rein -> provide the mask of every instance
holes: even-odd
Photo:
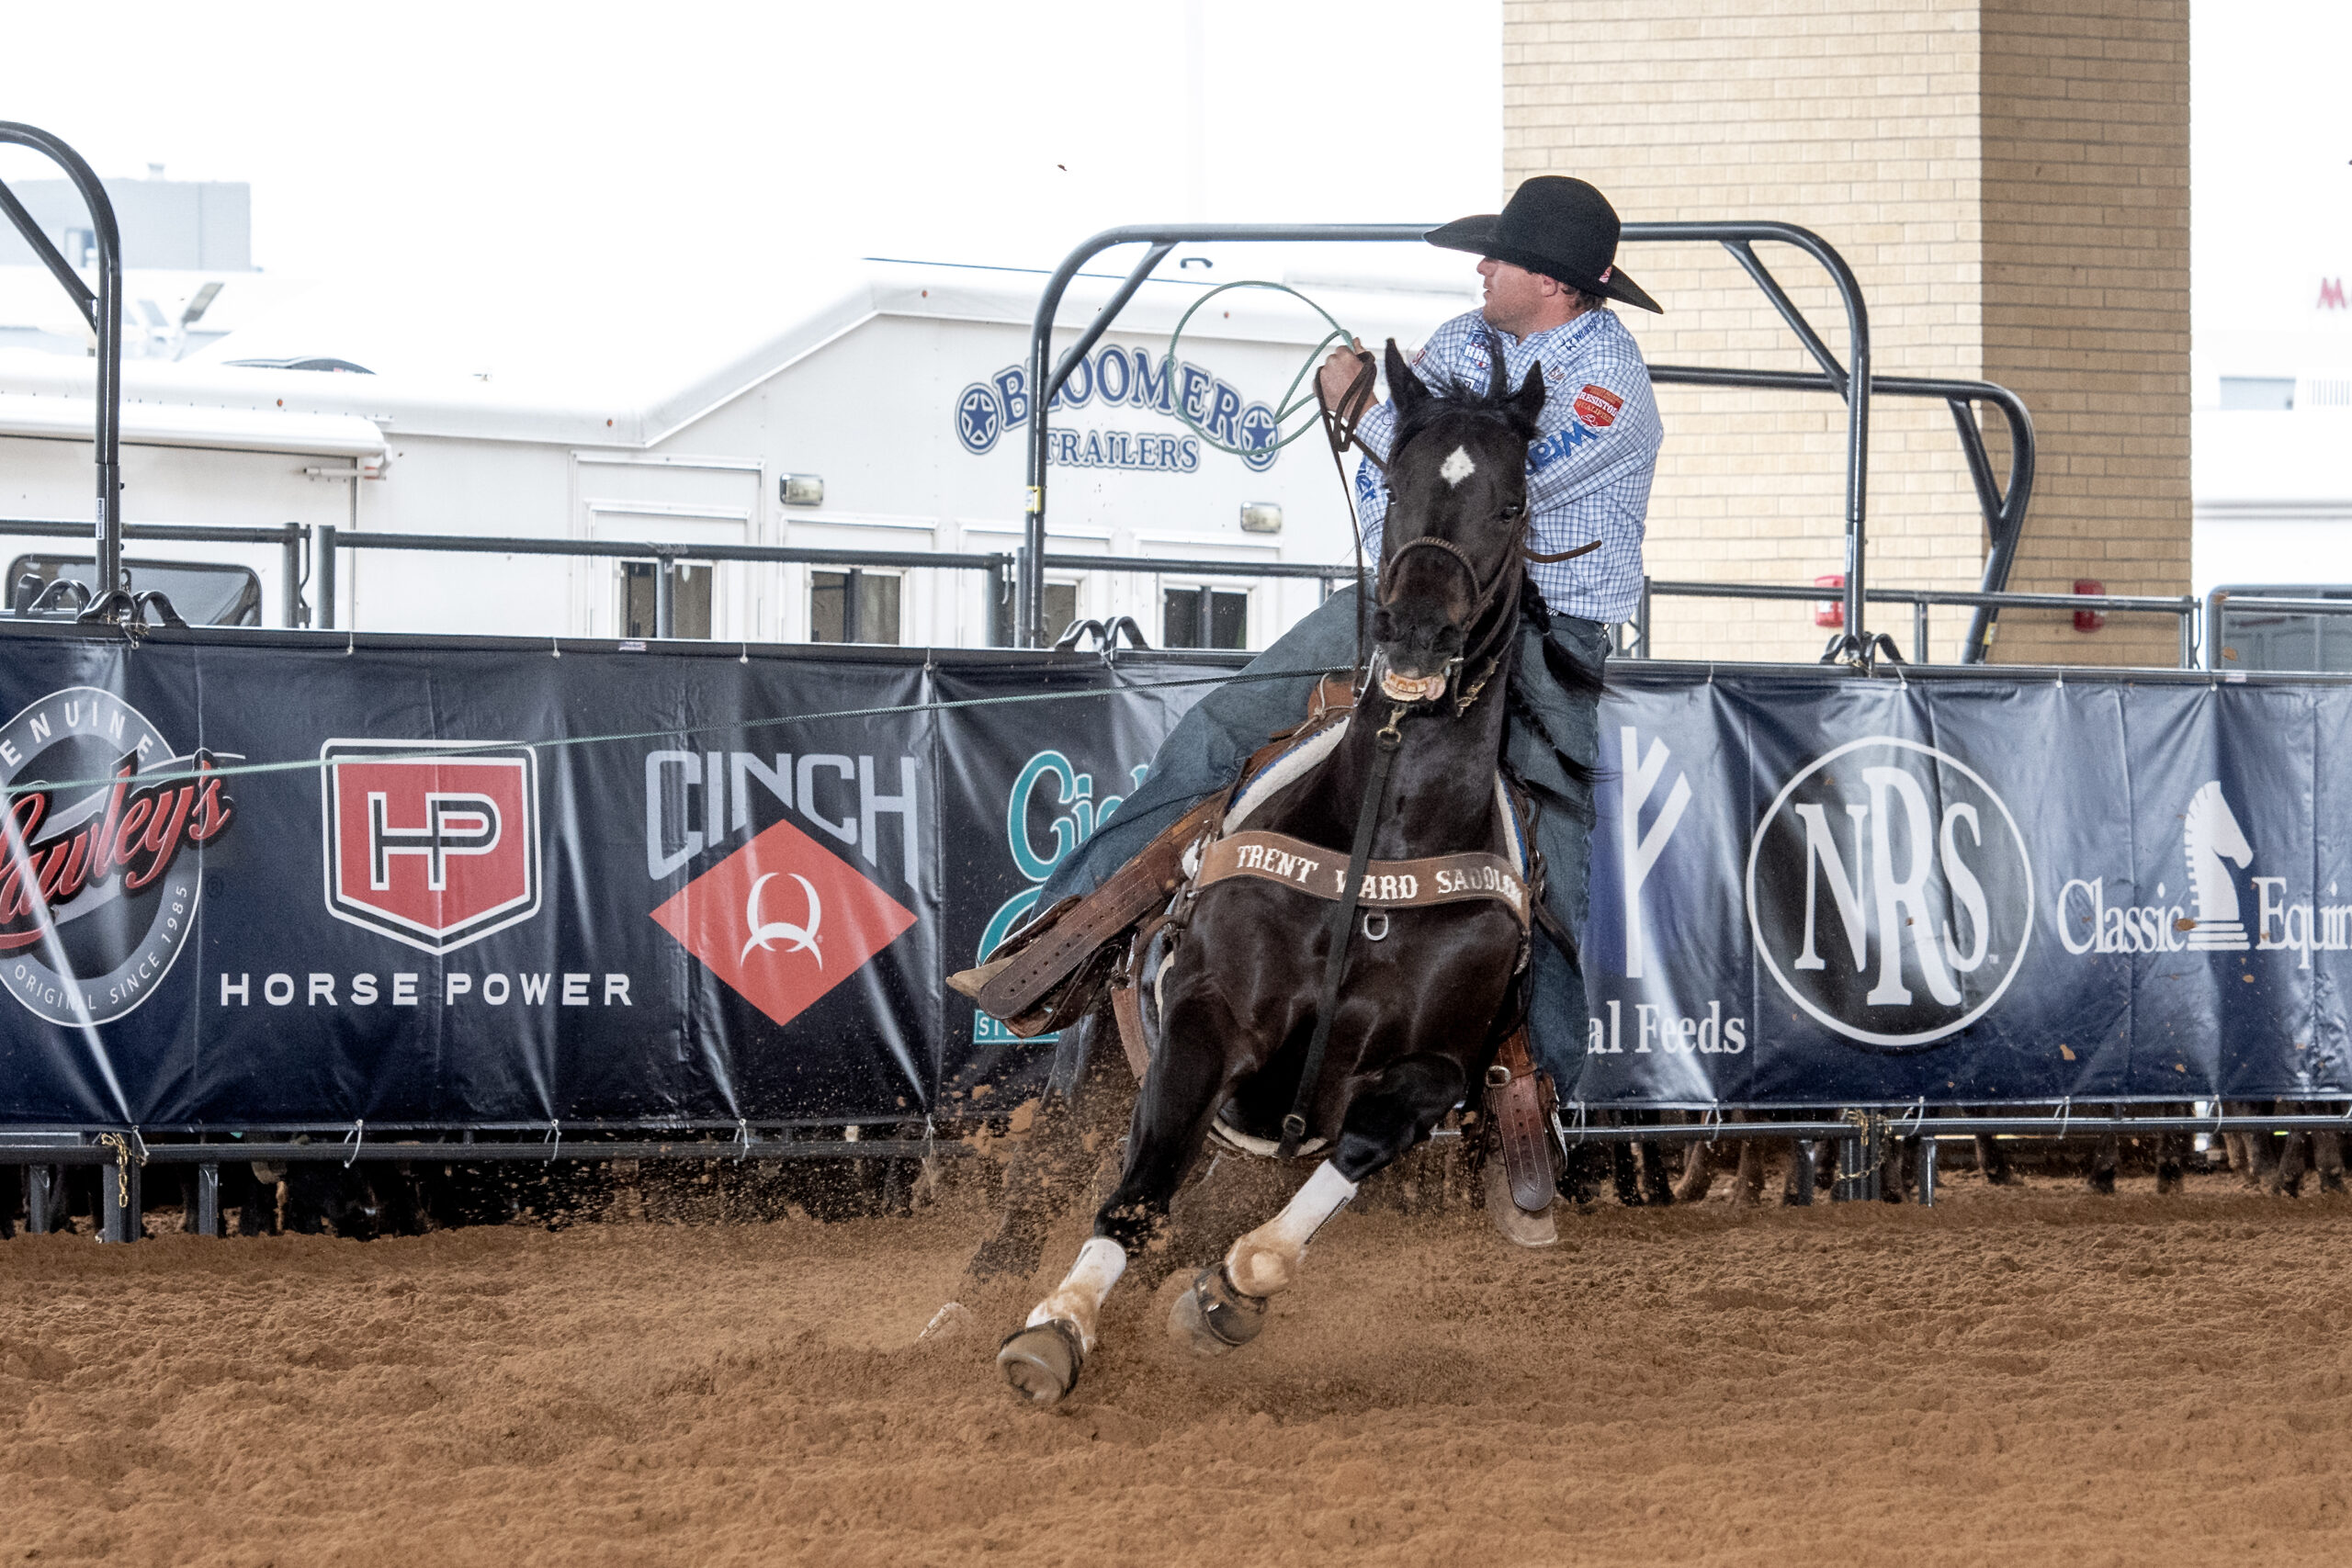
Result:
[[[1319,1091],[1327,1052],[1376,825],[1402,739],[1393,708],[1389,724],[1375,735],[1373,768],[1355,826],[1350,858],[1328,930],[1326,967],[1315,1022],[1292,1108],[1283,1117],[1279,1154],[1285,1160],[1295,1156],[1307,1131],[1307,1116]]]

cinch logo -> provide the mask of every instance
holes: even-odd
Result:
[[[779,1025],[786,1024],[854,973],[916,922],[915,915],[789,822],[777,821],[650,912],[650,916],[717,976]]]
[[[321,748],[326,908],[331,915],[428,953],[447,953],[535,916],[542,905],[536,756],[530,748],[437,740],[331,739]]]
[[[41,697],[0,728],[0,781],[15,789],[0,811],[0,982],[27,1010],[52,1023],[74,1027],[110,1023],[151,997],[193,931],[201,882],[201,850],[229,829],[235,810],[208,751],[178,756],[145,716],[106,691],[78,686]]]
[[[2032,931],[2031,864],[2022,835],[2007,807],[1979,774],[1956,759],[1918,742],[1872,736],[1839,747],[1805,766],[1775,797],[1752,839],[1747,878],[1747,909],[1758,950],[1781,988],[1810,1016],[1841,1035],[1879,1048],[1915,1049],[1942,1039],[1973,1023],[1998,1000],[2020,968]]]
[[[1191,423],[1225,446],[1242,448],[1237,455],[1253,473],[1268,470],[1279,457],[1280,428],[1270,405],[1246,400],[1235,387],[1201,367],[1145,349],[1105,346],[1078,363],[1050,404],[1055,411],[1079,408],[1099,400],[1105,408],[1125,406],[1173,418],[1180,407]],[[1198,469],[1200,443],[1196,439],[1114,431],[1063,432],[1048,449],[1049,461],[1062,466],[1188,472]],[[1005,431],[1026,424],[1033,402],[1024,365],[1013,364],[959,392],[955,416],[957,437],[975,456],[989,451]]]

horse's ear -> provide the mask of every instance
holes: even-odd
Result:
[[[1546,393],[1541,362],[1532,366],[1519,390],[1510,396],[1508,405],[1514,417],[1523,422],[1526,428],[1532,432],[1537,428],[1538,419],[1544,405]]]
[[[1405,360],[1393,337],[1385,342],[1384,362],[1391,397],[1400,423],[1408,423],[1429,400],[1431,395]]]

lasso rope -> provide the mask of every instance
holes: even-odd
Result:
[[[1175,417],[1214,449],[1245,457],[1278,451],[1320,425],[1319,418],[1309,418],[1285,433],[1280,430],[1283,423],[1298,413],[1317,407],[1312,380],[1326,351],[1335,345],[1345,347],[1354,344],[1355,338],[1315,299],[1290,286],[1268,280],[1244,279],[1218,286],[1203,294],[1184,312],[1170,336],[1168,355],[1171,367],[1181,362],[1177,351],[1183,332],[1198,310],[1219,294],[1237,289],[1260,288],[1285,294],[1303,302],[1327,323],[1329,330],[1311,351],[1272,410],[1279,438],[1270,444],[1254,447],[1227,444],[1209,433],[1183,405],[1181,398],[1171,399]],[[1306,392],[1299,391],[1302,382],[1308,384]]]

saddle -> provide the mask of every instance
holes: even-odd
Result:
[[[1322,762],[1353,716],[1354,694],[1346,681],[1327,675],[1310,696],[1306,716],[1255,751],[1232,783],[1196,804],[1091,894],[1064,898],[1014,931],[978,966],[950,975],[947,984],[1023,1039],[1068,1027],[1109,998],[1124,1054],[1139,1083],[1150,1066],[1139,987],[1150,945],[1187,894],[1236,876],[1272,882],[1324,901],[1341,898],[1347,856],[1282,834],[1242,828],[1257,807]],[[1389,909],[1481,900],[1502,903],[1522,928],[1517,968],[1527,966],[1531,924],[1556,927],[1542,906],[1541,862],[1528,842],[1526,804],[1498,773],[1495,798],[1511,856],[1475,852],[1368,864],[1359,899],[1368,919]],[[1551,1201],[1553,1179],[1547,1138],[1549,1081],[1532,1067],[1522,1024],[1503,1042],[1487,1073],[1487,1112],[1497,1129],[1515,1204],[1540,1213]]]
[[[1306,717],[1254,752],[1232,784],[1198,803],[1090,894],[1065,897],[1008,936],[979,966],[948,976],[948,985],[1024,1039],[1067,1027],[1098,1005],[1119,956],[1118,942],[1150,915],[1165,908],[1188,879],[1185,852],[1223,819],[1238,788],[1257,778],[1299,739],[1329,728],[1353,711],[1353,693],[1345,680],[1327,676],[1311,694]]]

